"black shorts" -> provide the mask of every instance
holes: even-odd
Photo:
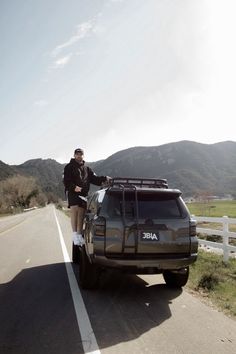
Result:
[[[70,208],[72,206],[77,206],[81,207],[85,209],[87,209],[87,202],[85,201],[81,198],[80,197],[78,193],[68,192],[68,196],[67,194],[68,200],[68,208]]]

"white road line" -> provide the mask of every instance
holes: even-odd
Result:
[[[68,277],[71,291],[75,310],[79,329],[82,341],[84,352],[87,354],[101,354],[88,316],[82,297],[81,293],[79,288],[71,265],[71,261],[68,254],[59,222],[56,214],[55,207],[54,209],[54,214],[56,222],[58,229],[62,250],[67,272]]]

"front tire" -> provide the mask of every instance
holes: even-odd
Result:
[[[188,267],[178,270],[174,271],[166,270],[163,272],[163,276],[167,286],[173,288],[180,288],[186,285],[189,275],[189,267]]]
[[[86,253],[85,246],[80,247],[80,255],[79,276],[79,280],[80,284],[83,289],[93,289],[97,286],[99,278],[99,274],[97,266],[91,263],[90,262]]]

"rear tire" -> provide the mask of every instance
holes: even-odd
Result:
[[[173,288],[179,288],[183,287],[187,283],[189,275],[189,267],[174,271],[166,270],[163,272],[163,276],[167,286]]]
[[[85,246],[84,246],[80,248],[80,255],[79,276],[79,280],[80,284],[83,289],[94,289],[98,284],[99,276],[99,272],[97,266],[91,263],[90,262],[86,253]]]
[[[72,262],[78,264],[80,259],[80,252],[79,247],[78,245],[74,245],[74,243],[72,243]]]

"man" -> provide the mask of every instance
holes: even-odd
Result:
[[[72,238],[75,245],[84,245],[84,240],[82,234],[83,221],[85,212],[87,207],[87,197],[90,186],[90,183],[100,186],[103,182],[108,182],[111,178],[107,176],[97,176],[89,167],[85,165],[85,161],[83,160],[84,152],[82,148],[77,148],[74,152],[74,157],[70,161],[64,168],[64,182],[65,188],[68,193],[68,206],[71,210],[71,224],[73,233]]]

